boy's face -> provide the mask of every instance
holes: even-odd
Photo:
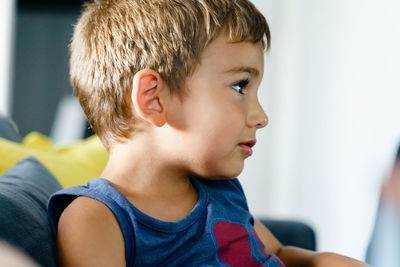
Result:
[[[201,60],[195,71],[185,82],[186,95],[181,102],[177,102],[170,118],[175,124],[178,134],[177,141],[174,145],[174,149],[182,157],[181,162],[196,175],[213,179],[234,178],[243,170],[244,160],[252,154],[252,150],[256,137],[256,130],[267,126],[268,119],[258,101],[257,92],[263,75],[264,59],[264,53],[261,43],[243,42],[231,43],[225,34],[221,34],[205,50],[202,55]]]

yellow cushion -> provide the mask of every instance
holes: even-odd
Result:
[[[108,155],[97,136],[93,136],[79,142],[70,145],[60,146],[54,145],[49,138],[39,133],[33,132],[24,137],[22,144],[13,142],[0,137],[0,175],[20,160],[30,155],[35,156],[43,165],[47,167],[50,171],[57,179],[63,187],[86,184],[88,180],[99,176],[104,168],[108,159]]]

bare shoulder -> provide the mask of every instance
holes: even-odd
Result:
[[[125,258],[124,239],[118,223],[115,217],[109,208],[99,201],[86,197],[78,197],[65,209],[60,218],[58,226],[57,249],[59,262],[61,266],[125,266]]]

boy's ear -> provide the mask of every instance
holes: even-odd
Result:
[[[163,126],[166,122],[166,116],[163,96],[167,88],[166,84],[161,77],[156,71],[149,69],[143,69],[136,73],[133,80],[131,97],[133,106],[137,115],[144,120],[158,127]]]

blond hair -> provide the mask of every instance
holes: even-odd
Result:
[[[205,47],[216,38],[223,29],[227,31],[232,42],[249,41],[262,43],[266,50],[270,46],[270,34],[268,25],[264,17],[249,0],[96,0],[84,4],[83,11],[75,27],[71,45],[71,53],[70,70],[72,87],[92,127],[106,148],[110,148],[113,142],[130,138],[134,130],[135,118],[126,99],[130,92],[133,77],[139,70],[147,68],[157,71],[173,92],[180,92],[182,83],[194,70]]]

